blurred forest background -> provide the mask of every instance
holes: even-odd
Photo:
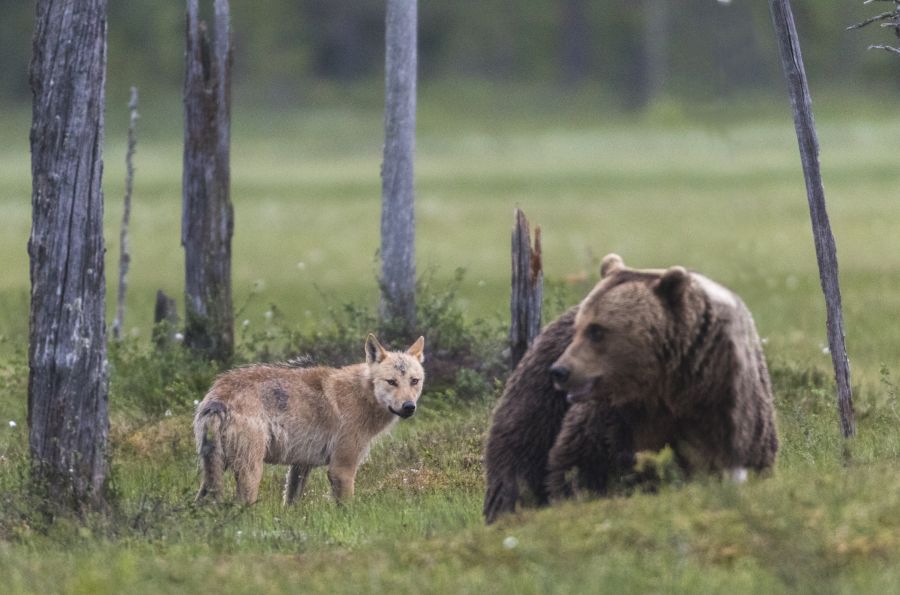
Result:
[[[460,0],[420,3],[420,75],[423,85],[436,80],[459,80],[592,85],[623,108],[638,109],[659,96],[687,100],[729,97],[750,92],[782,89],[767,3],[742,0],[537,0]],[[254,102],[273,106],[302,104],[313,99],[317,82],[380,84],[383,68],[384,1],[380,0],[262,0],[255,2],[235,2],[232,8],[235,37],[235,84],[238,97],[250,92]],[[183,70],[184,2],[177,0],[133,0],[109,3],[109,99],[127,98],[127,88],[134,83],[145,93],[180,90]],[[888,34],[876,28],[849,33],[845,27],[879,11],[858,0],[796,0],[794,6],[811,81],[896,88],[895,62],[880,52],[866,52],[867,44],[886,40]],[[33,11],[32,3],[19,0],[0,0],[3,51],[0,55],[0,102],[27,102],[30,97],[27,78]]]

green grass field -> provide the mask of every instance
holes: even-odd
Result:
[[[114,366],[111,392],[113,479],[117,510],[79,526],[64,520],[49,525],[38,518],[21,487],[28,445],[25,419],[28,264],[25,248],[30,226],[29,113],[12,111],[0,122],[0,336],[0,575],[5,593],[348,592],[648,592],[883,593],[900,587],[900,414],[895,383],[900,372],[900,207],[895,149],[900,127],[896,114],[833,97],[818,111],[826,194],[839,252],[847,335],[859,416],[859,436],[846,445],[839,436],[825,336],[824,314],[800,166],[786,99],[732,109],[664,106],[641,118],[608,112],[579,97],[498,95],[424,90],[420,103],[417,167],[417,253],[420,272],[433,270],[433,287],[449,283],[458,267],[466,269],[456,302],[471,324],[502,326],[508,318],[509,234],[516,205],[543,229],[547,308],[552,314],[587,293],[602,255],[615,250],[636,268],[680,264],[705,272],[742,295],[756,318],[775,380],[782,448],[775,476],[739,487],[708,481],[665,487],[662,493],[579,503],[519,515],[486,529],[481,524],[482,471],[480,455],[494,393],[463,401],[425,387],[420,414],[380,441],[358,477],[358,498],[344,509],[333,506],[322,471],[316,473],[303,502],[288,511],[280,508],[280,469],[268,470],[260,503],[248,509],[226,506],[196,509],[190,504],[197,482],[188,410],[173,403],[171,416],[143,413],[127,389],[143,382],[136,365]],[[233,268],[235,301],[244,333],[272,326],[265,313],[277,305],[280,325],[309,331],[339,302],[375,305],[382,121],[376,104],[337,99],[303,111],[264,112],[235,107],[232,170],[236,225]],[[177,101],[162,98],[142,108],[131,239],[132,255],[126,327],[146,366],[154,296],[158,287],[180,298],[184,272],[180,240],[181,118]],[[121,109],[109,113],[105,172],[109,305],[114,305],[124,152]],[[203,388],[178,380],[159,394],[200,399]]]

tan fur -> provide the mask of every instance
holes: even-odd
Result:
[[[256,501],[264,463],[290,465],[285,483],[284,504],[290,504],[301,495],[307,475],[313,467],[326,466],[334,497],[339,502],[353,496],[357,469],[367,455],[372,439],[395,424],[405,405],[415,404],[421,394],[424,377],[422,365],[424,341],[421,337],[405,352],[387,352],[373,335],[369,335],[366,344],[366,362],[341,368],[317,367],[305,368],[261,364],[232,370],[220,375],[196,410],[194,430],[203,477],[197,500],[219,496],[225,468],[235,472],[238,500],[248,504]]]

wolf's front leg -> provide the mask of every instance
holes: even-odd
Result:
[[[295,464],[290,466],[287,473],[284,491],[283,502],[285,506],[291,505],[302,495],[308,475],[312,468],[312,466]]]
[[[353,497],[356,471],[356,466],[351,466],[331,465],[328,471],[328,477],[332,487],[332,492],[335,499],[338,503],[343,503],[348,499]]]

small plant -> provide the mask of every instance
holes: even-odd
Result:
[[[194,401],[202,398],[219,368],[217,364],[196,356],[178,343],[164,348],[150,349],[136,338],[125,338],[121,342],[110,344],[109,359],[112,372],[110,376],[110,399],[113,410],[157,416],[168,412],[182,412],[191,409]]]

